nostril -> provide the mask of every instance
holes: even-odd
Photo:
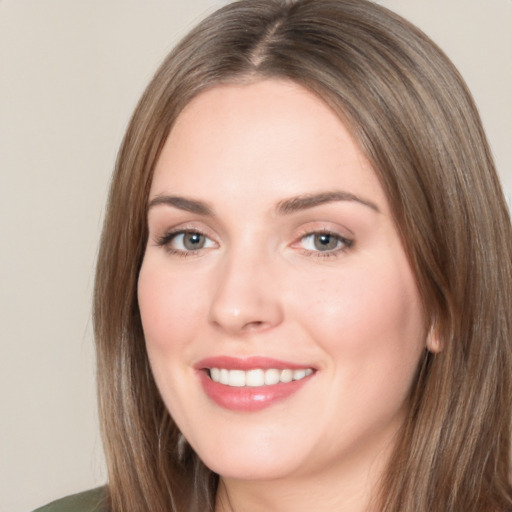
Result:
[[[265,326],[265,322],[261,321],[251,321],[244,325],[243,329],[246,330],[258,330]]]

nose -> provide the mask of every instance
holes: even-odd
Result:
[[[269,261],[265,262],[261,255],[255,254],[251,256],[239,257],[233,255],[222,262],[222,267],[216,276],[216,285],[210,306],[209,315],[209,322],[229,335],[239,335],[267,330],[280,324],[283,319],[283,313],[278,284],[278,279],[273,278],[272,266]]]

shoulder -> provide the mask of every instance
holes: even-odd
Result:
[[[106,487],[100,487],[95,489],[94,489],[69,496],[52,502],[38,509],[32,512],[107,512],[106,503]]]

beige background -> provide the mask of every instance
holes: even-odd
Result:
[[[205,13],[224,2],[213,0],[0,0],[0,311],[0,512],[23,512],[58,497],[103,483],[104,469],[96,418],[90,302],[97,243],[110,172],[123,131],[137,98],[156,67],[173,43]],[[447,52],[465,76],[481,110],[506,190],[512,189],[512,0],[381,0],[383,4],[406,16],[426,31]]]

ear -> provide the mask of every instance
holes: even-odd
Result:
[[[443,349],[443,345],[441,341],[441,337],[439,333],[438,325],[434,322],[432,322],[426,340],[426,347],[428,351],[435,354],[440,353]]]

